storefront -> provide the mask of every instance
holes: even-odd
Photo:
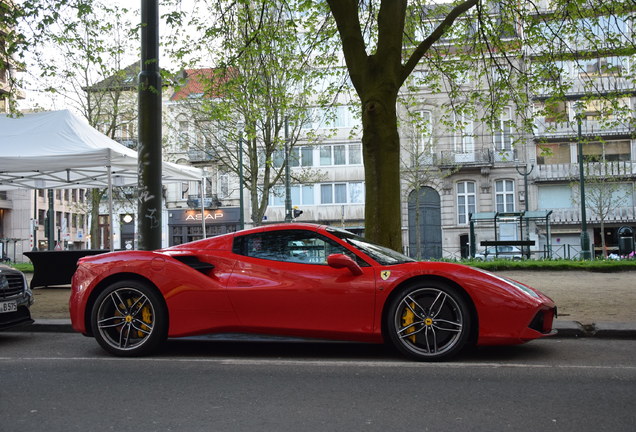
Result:
[[[168,222],[169,242],[169,246],[181,244],[197,240],[203,239],[203,227],[205,218],[205,226],[206,238],[237,231],[238,229],[240,217],[240,211],[238,207],[229,207],[210,210],[206,210],[203,215],[200,210],[189,209],[187,210],[170,210],[168,213],[169,218]]]

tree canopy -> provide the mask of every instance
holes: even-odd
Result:
[[[303,105],[331,103],[345,93],[358,102],[362,123],[363,156],[366,174],[365,230],[367,238],[398,250],[402,248],[400,184],[400,131],[407,119],[403,106],[416,107],[432,94],[447,95],[442,122],[447,129],[462,128],[461,117],[480,123],[480,133],[492,135],[495,149],[500,152],[531,140],[536,116],[567,119],[571,115],[566,108],[574,94],[583,101],[586,113],[593,113],[606,125],[623,122],[631,129],[632,115],[630,99],[634,85],[633,1],[567,0],[490,1],[482,0],[457,0],[443,3],[421,0],[275,0],[243,1],[199,0],[194,7],[183,0],[164,0],[163,19],[169,25],[167,52],[179,61],[202,62],[220,67],[242,67],[242,78],[232,84],[247,97],[235,102],[244,122],[247,140],[264,140],[268,134],[278,144],[283,118],[293,119],[292,124],[299,124]],[[48,38],[51,25],[62,22],[64,8],[74,8],[79,18],[97,3],[89,0],[49,0],[40,2],[21,2],[19,9],[4,0],[0,10],[6,25],[0,68],[22,64],[26,53]],[[331,100],[310,99],[308,77],[326,79],[334,92]],[[514,142],[503,142],[503,130],[514,129]],[[246,111],[265,102],[271,104],[271,109]],[[338,72],[335,79],[324,71]],[[256,124],[269,125],[257,131]],[[78,28],[69,22],[69,29]],[[247,94],[260,98],[248,99]]]

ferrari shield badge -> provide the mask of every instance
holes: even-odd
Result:
[[[391,275],[391,271],[387,270],[382,270],[380,274],[381,278],[386,281],[390,276]]]

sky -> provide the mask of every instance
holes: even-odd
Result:
[[[23,83],[21,87],[25,98],[18,101],[19,109],[27,111],[36,109],[55,110],[73,108],[73,102],[59,94],[53,94],[44,90],[47,86],[58,87],[61,83],[41,78],[38,73],[42,70],[38,67],[32,52],[28,52],[26,59],[28,65],[27,71],[20,74]],[[140,21],[139,15],[141,6],[141,0],[105,0],[108,4],[128,8],[131,12],[127,15],[133,26]],[[63,53],[52,45],[46,48],[45,54],[51,63],[61,64],[65,57]],[[122,64],[126,67],[140,57],[137,49],[124,57]],[[176,69],[177,65],[168,61],[166,55],[161,55],[160,64],[163,68]],[[197,0],[182,0],[183,6],[187,10],[191,10]],[[160,19],[160,35],[166,35],[169,31]],[[160,7],[159,14],[166,13],[165,7]]]

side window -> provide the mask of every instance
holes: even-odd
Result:
[[[328,256],[335,253],[343,253],[355,258],[347,249],[335,242],[315,232],[303,230],[283,230],[242,236],[235,238],[233,249],[234,253],[250,257],[278,261],[311,264],[326,264]]]

